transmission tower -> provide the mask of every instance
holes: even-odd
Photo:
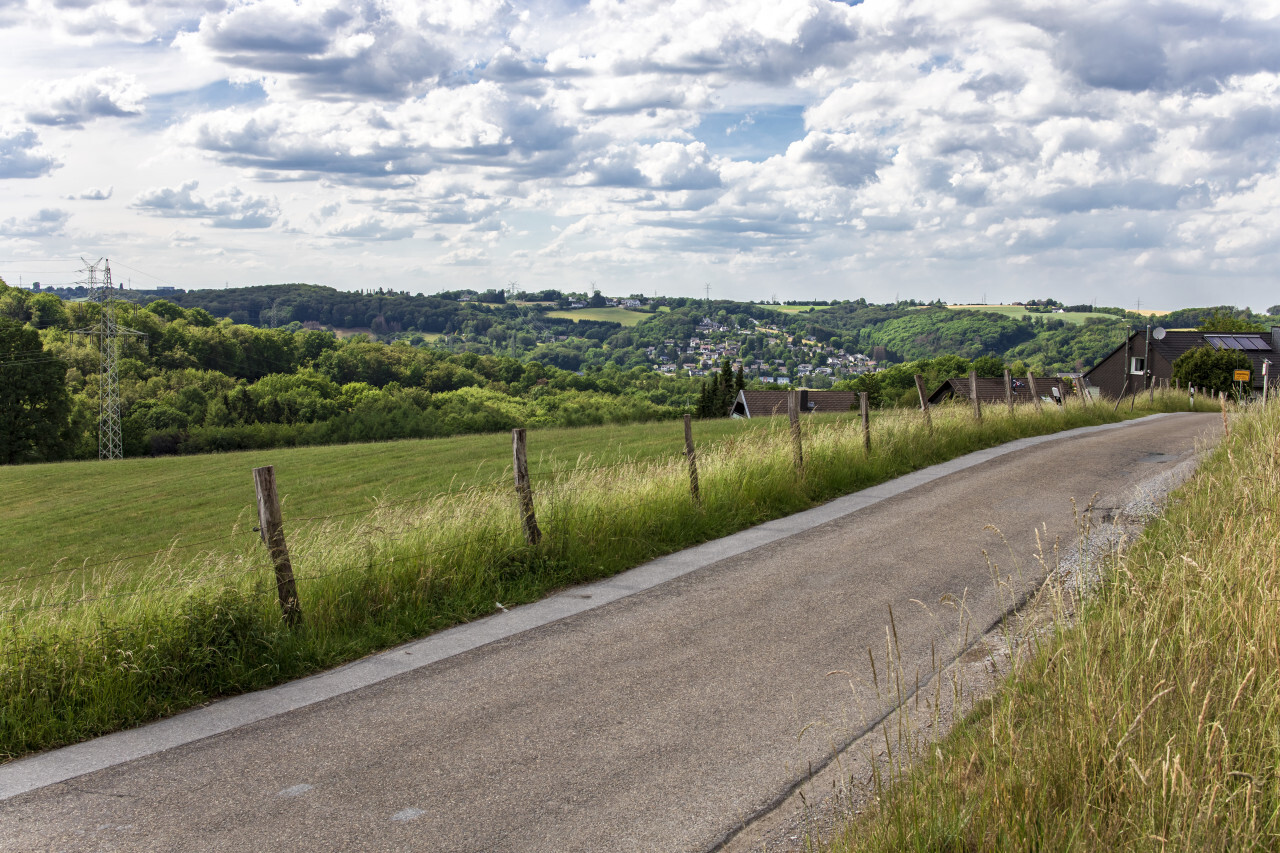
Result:
[[[98,337],[100,360],[99,383],[99,460],[122,459],[121,408],[118,378],[119,340],[121,335],[143,336],[140,332],[120,327],[115,321],[110,302],[112,283],[109,261],[101,259],[93,265],[85,261],[86,285],[90,293],[90,299],[101,306],[99,321],[95,326],[76,332]],[[102,280],[98,278],[98,264],[102,264]]]

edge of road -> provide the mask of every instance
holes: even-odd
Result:
[[[931,466],[795,514],[766,522],[731,535],[664,556],[604,580],[570,588],[536,602],[505,610],[286,684],[220,700],[153,723],[19,759],[0,766],[0,801],[81,776],[188,744],[352,692],[463,653],[593,609],[691,573],[718,562],[833,521],[946,476],[1037,445],[1169,417],[1172,413],[1160,413],[1122,422],[1085,427],[1016,440]]]

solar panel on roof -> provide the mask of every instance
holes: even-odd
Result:
[[[1214,347],[1218,349],[1226,349],[1256,351],[1268,350],[1270,346],[1257,335],[1232,335],[1222,334],[1220,335],[1205,335],[1206,340]]]

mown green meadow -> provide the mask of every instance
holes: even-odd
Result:
[[[679,422],[605,429],[529,433],[535,497],[543,538],[536,546],[525,542],[514,492],[506,480],[511,441],[508,435],[118,463],[18,468],[4,472],[16,482],[45,470],[44,492],[78,481],[81,492],[59,496],[67,526],[62,539],[84,547],[125,522],[119,512],[130,505],[140,534],[124,541],[138,554],[157,541],[163,549],[182,519],[200,519],[202,507],[218,517],[209,531],[226,541],[67,571],[69,564],[9,574],[0,603],[0,757],[9,758],[146,722],[222,696],[270,686],[495,611],[497,606],[529,602],[568,585],[605,577],[668,553],[776,518],[944,460],[1021,437],[1122,419],[1106,406],[1070,404],[1066,409],[988,408],[980,425],[965,406],[936,407],[930,432],[917,411],[875,412],[869,455],[857,415],[812,416],[803,420],[804,467],[796,471],[786,419],[698,422],[700,501],[692,500]],[[302,625],[292,629],[281,619],[270,562],[252,527],[250,467],[275,464],[303,616]],[[22,500],[26,515],[9,508],[5,528],[30,530],[49,523],[50,499],[31,481]],[[1183,410],[1186,397],[1159,394],[1153,410]],[[62,546],[54,536],[42,566],[53,565]],[[75,471],[101,471],[97,490]],[[93,534],[74,528],[91,517]]]
[[[274,465],[286,520],[374,509],[381,503],[426,499],[431,496],[509,481],[512,462],[511,435],[500,433],[367,444],[272,449],[204,455],[0,467],[0,486],[7,497],[0,509],[0,580],[58,566],[105,560],[210,539],[256,524],[256,504],[251,472],[254,467]],[[672,457],[683,450],[683,428],[681,422],[662,422],[529,431],[529,470],[536,481],[569,467],[605,465]],[[718,419],[697,423],[698,440],[713,442],[767,428],[767,422]]]
[[[892,753],[877,776],[876,806],[817,849],[832,851],[1168,851],[1243,851],[1280,849],[1280,452],[1280,405],[1231,417],[1231,431],[1130,548],[1108,560],[1095,593],[1068,608],[1081,614],[1075,622],[1058,615],[1055,630],[1028,634],[1031,652],[992,698],[981,702],[939,745],[921,737],[876,744]],[[1073,591],[1049,584],[1043,600],[1072,603]],[[902,713],[929,714],[920,707]]]

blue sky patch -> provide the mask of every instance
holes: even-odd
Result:
[[[194,89],[153,95],[145,101],[146,111],[142,120],[147,126],[157,128],[166,126],[188,114],[223,109],[234,106],[258,104],[266,100],[266,92],[258,82],[234,84],[226,79]]]
[[[770,105],[741,111],[705,113],[695,134],[707,147],[712,154],[759,162],[771,156],[784,153],[791,143],[803,138],[805,134],[802,105]]]

